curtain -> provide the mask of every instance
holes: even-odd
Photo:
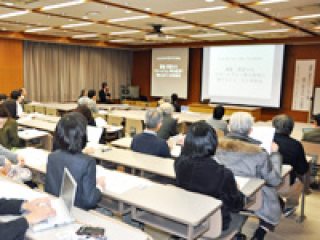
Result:
[[[36,101],[47,102],[64,102],[77,100],[81,89],[95,89],[98,96],[98,91],[101,87],[102,82],[107,82],[113,99],[120,97],[120,85],[130,85],[131,81],[132,65],[132,54],[130,51],[114,49],[74,46],[46,43],[42,43],[26,41],[24,44],[24,86],[27,90],[29,99]]]

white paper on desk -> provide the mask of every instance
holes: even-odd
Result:
[[[179,157],[180,156],[182,147],[179,145],[174,145],[171,150],[171,155],[174,157]]]
[[[18,134],[19,138],[35,138],[47,135],[48,134],[47,132],[35,129],[26,129],[22,131],[19,131]]]
[[[100,127],[88,126],[87,127],[87,140],[88,142],[99,143],[99,141],[101,137],[103,130],[104,129]]]
[[[96,117],[98,118],[95,118],[95,122],[97,127],[103,128],[107,125],[107,121],[104,119],[100,117]]]
[[[111,192],[115,193],[120,194],[124,193],[134,188],[144,188],[153,185],[152,181],[135,176],[123,173],[116,171],[106,169],[100,166],[97,166],[96,173],[97,171],[97,177],[105,177],[105,186],[106,184],[105,190]]]
[[[104,110],[99,110],[98,113],[103,115],[107,115],[108,113],[108,111]]]
[[[13,199],[31,200],[42,197],[47,197],[48,195],[44,193],[37,192],[23,185],[15,183],[5,180],[0,180],[0,198]]]
[[[260,146],[266,150],[270,155],[271,151],[271,148],[274,136],[275,130],[275,128],[267,126],[254,126],[253,125],[252,130],[249,136],[254,139],[258,140],[259,141],[263,143]]]
[[[25,163],[26,165],[31,167],[33,166],[37,166],[41,165],[42,166],[46,166],[48,157],[48,152],[45,151],[41,149],[31,148],[23,148],[25,149],[20,149],[16,150],[16,153],[24,157]]]
[[[25,122],[28,121],[32,120],[32,118],[31,114],[29,115],[27,115],[22,117],[17,120],[17,123],[20,124]]]
[[[240,189],[240,190],[244,188],[244,186],[248,183],[250,179],[245,177],[237,176],[235,176],[235,178],[236,182]]]
[[[110,133],[119,131],[123,129],[123,126],[117,126],[107,125],[107,132],[109,132]]]

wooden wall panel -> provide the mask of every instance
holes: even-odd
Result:
[[[0,39],[0,93],[9,94],[12,90],[21,88],[23,85],[23,41],[18,40]]]
[[[292,111],[291,108],[293,93],[295,62],[299,59],[316,59],[315,86],[320,86],[320,44],[315,44],[311,45],[287,45],[285,58],[283,78],[283,88],[281,108],[279,109],[272,109],[268,108],[262,110],[262,120],[270,120],[274,116],[281,113],[289,114],[291,116],[297,121],[307,121],[308,116],[308,112]],[[150,100],[150,82],[151,77],[150,73],[151,59],[151,50],[139,51],[134,53],[133,80],[133,84],[138,84],[141,88],[141,94],[148,96]],[[202,48],[191,48],[190,51],[189,76],[189,81],[188,98],[186,101],[182,101],[182,104],[186,104],[200,101],[201,91],[201,70]]]

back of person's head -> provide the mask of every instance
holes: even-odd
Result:
[[[272,124],[275,129],[276,133],[282,134],[285,135],[290,135],[294,127],[294,123],[293,119],[290,116],[283,114],[275,116],[272,120]]]
[[[183,147],[181,153],[181,157],[188,158],[199,158],[211,156],[215,154],[218,143],[217,136],[215,130],[208,124],[204,121],[200,121],[192,124],[189,128],[186,135]]]
[[[6,100],[7,99],[7,95],[5,94],[0,94],[0,102],[2,102]]]
[[[2,104],[4,103],[0,104],[0,118],[6,118],[11,117],[10,113],[4,104]]]
[[[85,146],[87,141],[87,121],[83,115],[77,112],[73,112],[64,115],[60,120],[57,125],[55,131],[53,141],[53,150],[58,150],[60,149],[72,153],[80,153]]]
[[[159,110],[155,109],[150,109],[146,111],[145,118],[145,125],[147,129],[155,129],[161,124],[162,120],[162,114]]]
[[[88,123],[89,125],[89,123],[93,123],[94,121],[94,120],[91,110],[87,107],[89,106],[84,105],[80,105],[73,111],[76,112],[81,113],[86,119]]]
[[[107,82],[103,82],[101,85],[102,90],[103,89],[107,87],[108,86]]]
[[[21,92],[18,90],[13,90],[10,95],[11,99],[16,100],[18,100],[21,96]]]
[[[231,116],[229,124],[230,132],[235,133],[237,133],[243,135],[248,135],[250,132],[254,122],[253,119],[253,118],[250,113],[244,112],[236,112],[231,115]]]
[[[225,113],[225,108],[221,105],[217,105],[214,109],[213,114],[213,118],[219,120],[221,120],[223,117]]]
[[[87,92],[86,89],[82,89],[80,92],[80,94],[79,98],[84,97],[82,96],[87,96]]]
[[[163,115],[170,116],[171,116],[174,111],[174,106],[173,108],[172,104],[168,103],[162,103],[159,107],[160,110],[162,111]]]
[[[18,118],[17,113],[17,104],[15,100],[6,100],[6,101],[2,103],[5,106],[11,117],[16,119]]]
[[[96,97],[96,91],[94,89],[90,89],[88,92],[88,96],[91,100],[95,95]]]
[[[174,92],[171,96],[171,102],[173,103],[177,101],[178,99],[178,95],[175,93]]]
[[[317,126],[320,127],[320,112],[318,115],[317,113],[314,117],[314,120]]]

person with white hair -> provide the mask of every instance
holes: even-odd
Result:
[[[276,188],[281,182],[281,178],[280,173],[275,169],[280,169],[281,157],[277,150],[277,145],[273,143],[271,156],[259,146],[260,142],[249,137],[253,123],[253,118],[249,113],[243,112],[237,112],[232,114],[229,125],[230,132],[220,141],[216,156],[219,162],[223,164],[228,168],[237,176],[260,178],[265,180],[265,184],[262,188],[262,192],[263,200],[261,208],[254,212],[259,217],[260,223],[252,238],[252,239],[257,240],[264,239],[265,234],[269,231],[273,231],[276,225],[279,223],[281,215],[281,208]],[[273,166],[273,164],[277,162],[279,168]]]
[[[161,126],[162,122],[162,114],[160,110],[155,109],[147,110],[145,117],[145,129],[143,133],[138,134],[134,136],[131,145],[131,149],[134,151],[157,156],[162,157],[171,157],[170,151],[167,142],[163,139],[157,136],[157,133]]]
[[[177,125],[177,120],[172,117],[172,114],[174,110],[174,107],[169,103],[162,103],[159,108],[163,115],[162,125],[157,133],[158,136],[163,139],[167,140],[172,136],[174,136],[178,134]]]

